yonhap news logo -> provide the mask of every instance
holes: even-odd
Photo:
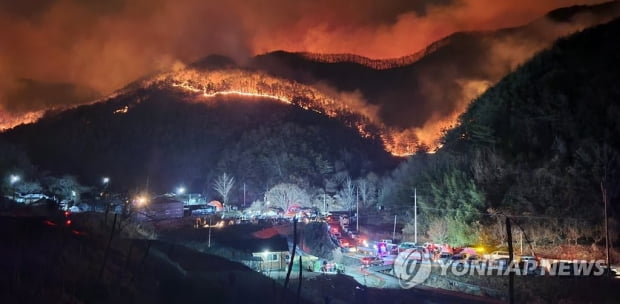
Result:
[[[402,288],[407,289],[411,288],[427,280],[431,273],[432,267],[432,261],[428,253],[418,249],[414,250],[408,250],[399,254],[395,260],[393,265],[394,275],[399,279],[399,283]]]
[[[400,253],[394,262],[393,268],[394,274],[399,279],[399,285],[405,289],[411,288],[426,281],[432,273],[439,276],[457,277],[462,276],[508,276],[512,274],[518,276],[544,276],[567,277],[592,277],[608,275],[610,271],[615,275],[614,271],[607,266],[603,260],[548,260],[542,265],[538,260],[516,261],[509,262],[508,259],[475,261],[461,260],[448,261],[444,263],[433,260],[429,254],[419,250],[413,250]]]

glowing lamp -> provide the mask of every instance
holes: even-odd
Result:
[[[138,206],[142,206],[145,205],[147,200],[146,199],[144,196],[139,196],[136,200],[136,202]]]

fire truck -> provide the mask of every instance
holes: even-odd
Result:
[[[384,257],[388,255],[393,254],[397,251],[397,245],[392,243],[392,240],[387,240],[383,240],[375,241],[363,241],[361,245],[360,243],[357,248],[358,252],[363,253],[369,255]]]

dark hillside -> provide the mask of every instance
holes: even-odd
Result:
[[[616,83],[620,76],[620,42],[617,38],[620,34],[620,20],[616,19],[610,23],[591,28],[556,42],[550,50],[541,53],[509,75],[471,104],[465,113],[460,116],[458,125],[444,134],[442,147],[436,155],[416,155],[393,173],[394,185],[388,189],[390,199],[396,203],[392,208],[407,208],[411,191],[415,186],[422,198],[423,224],[431,226],[447,221],[451,240],[464,243],[502,243],[501,219],[492,215],[500,213],[516,216],[515,220],[525,229],[535,246],[561,243],[598,244],[602,241],[603,197],[610,203],[610,229],[617,232],[620,191],[620,90]],[[610,235],[617,241],[617,234]]]
[[[103,175],[114,176],[115,187],[122,191],[146,187],[155,192],[169,192],[182,183],[195,192],[210,191],[213,178],[224,172],[234,175],[238,181],[247,183],[249,202],[260,197],[265,190],[279,182],[292,181],[315,187],[321,187],[325,179],[337,170],[344,170],[354,176],[372,171],[380,172],[393,167],[395,160],[384,150],[380,142],[361,138],[357,132],[338,121],[298,107],[256,98],[223,97],[205,102],[188,102],[182,93],[152,87],[133,91],[102,102],[49,115],[35,124],[22,126],[3,133],[1,137],[23,148],[34,163],[45,170],[75,174],[89,184],[97,184]]]
[[[458,127],[448,132],[444,140],[446,150],[463,152],[469,155],[482,151],[489,151],[522,173],[531,172],[533,179],[522,179],[527,185],[517,184],[506,190],[510,195],[503,198],[504,203],[513,203],[525,199],[534,201],[534,193],[524,193],[516,189],[547,186],[556,191],[547,201],[537,203],[540,212],[558,203],[557,209],[574,212],[583,208],[588,209],[600,203],[600,189],[588,183],[598,184],[602,180],[611,178],[618,168],[617,157],[620,147],[620,107],[618,103],[620,90],[616,84],[620,76],[620,43],[612,37],[620,33],[620,21],[616,20],[611,23],[588,30],[557,42],[552,49],[537,56],[517,71],[507,76],[496,86],[472,103],[468,111],[461,116]],[[612,191],[611,201],[617,199],[618,191]],[[616,187],[611,180],[606,180],[609,187]],[[533,181],[538,181],[538,185],[529,184]]]

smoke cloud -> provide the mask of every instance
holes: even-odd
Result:
[[[324,0],[241,0],[221,1],[199,0],[19,0],[0,0],[0,110],[16,115],[61,106],[79,104],[97,95],[106,95],[143,76],[189,63],[209,54],[222,54],[241,62],[253,55],[275,50],[300,51],[328,53],[353,53],[372,58],[388,58],[404,56],[421,50],[431,43],[456,31],[487,30],[524,24],[555,8],[579,4],[600,4],[601,0],[531,0],[509,1],[483,0],[395,0],[385,1],[363,0],[334,1]],[[415,126],[438,125],[432,120],[452,117],[463,108],[463,100],[456,105],[452,103],[426,104],[425,116]],[[515,52],[504,52],[499,45],[494,53],[515,56]],[[490,80],[484,79],[459,79],[463,82]],[[371,112],[391,110],[372,108]],[[519,57],[514,62],[523,62]]]

